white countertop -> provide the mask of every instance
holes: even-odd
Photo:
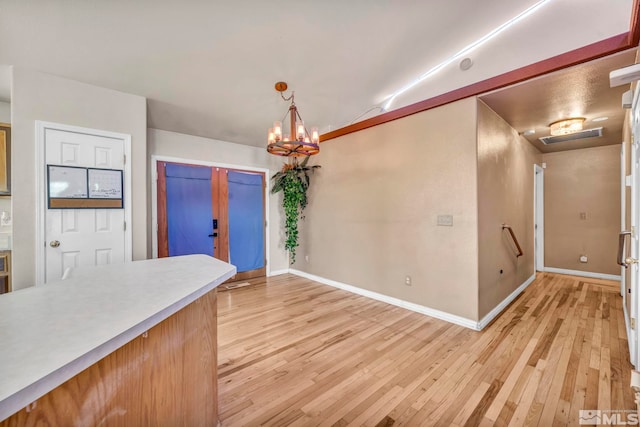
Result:
[[[77,269],[65,280],[0,295],[0,422],[40,397],[213,289],[236,273],[234,266],[205,255],[184,256]]]

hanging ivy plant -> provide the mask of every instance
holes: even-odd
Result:
[[[292,158],[291,163],[285,163],[281,171],[272,176],[273,184],[271,192],[274,193],[283,192],[283,208],[285,215],[285,248],[289,251],[290,257],[290,264],[295,263],[296,249],[299,245],[298,240],[298,220],[304,218],[303,211],[307,205],[307,191],[309,187],[310,179],[310,174],[320,167],[319,165],[307,166],[309,155],[302,162],[298,162],[296,158]]]

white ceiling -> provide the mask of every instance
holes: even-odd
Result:
[[[380,112],[377,108],[387,96],[501,24],[536,3],[536,0],[426,0],[294,0],[176,1],[154,0],[124,1],[0,0],[0,64],[23,67],[147,97],[150,127],[263,147],[268,126],[283,117],[287,107],[272,86],[282,79],[296,92],[296,102],[307,125],[317,125],[323,133]],[[552,0],[536,12],[468,55],[475,63],[469,71],[460,71],[457,61],[397,99],[391,108],[401,107],[627,31],[629,27],[632,0]],[[9,98],[8,82],[0,80],[0,100]],[[1,80],[8,74],[0,72]]]

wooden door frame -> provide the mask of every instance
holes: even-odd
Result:
[[[266,277],[271,274],[270,259],[270,224],[269,217],[270,207],[268,194],[270,190],[269,179],[269,169],[249,166],[191,159],[159,155],[152,155],[150,162],[150,170],[152,175],[151,190],[151,213],[152,219],[151,223],[152,229],[152,258],[158,258],[158,200],[157,187],[158,183],[157,166],[159,162],[176,163],[199,166],[206,166],[214,168],[227,169],[257,173],[264,173],[265,179],[265,183],[263,195],[264,204],[265,226],[265,240]]]
[[[46,212],[47,207],[46,198],[47,191],[45,183],[46,175],[46,162],[45,135],[47,129],[70,132],[123,140],[124,144],[123,150],[127,160],[124,165],[124,216],[127,226],[125,230],[125,244],[124,253],[125,261],[132,261],[132,210],[131,147],[131,135],[95,129],[35,120],[36,146],[36,201],[35,205],[36,211],[36,248],[35,259],[36,285],[45,284],[46,240]]]

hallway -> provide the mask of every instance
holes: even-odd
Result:
[[[579,409],[634,410],[635,406],[629,385],[630,363],[618,282],[542,273],[485,331],[477,332],[291,275],[252,281],[255,285],[218,293],[219,399],[220,418],[223,426],[278,425],[443,425],[577,425]]]

